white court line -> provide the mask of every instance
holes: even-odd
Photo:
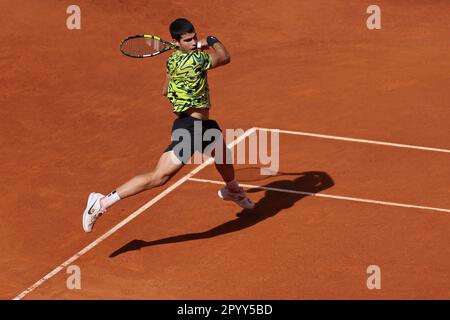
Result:
[[[20,300],[48,280],[75,261],[83,255],[95,247],[100,243],[134,219],[147,209],[185,182],[194,175],[213,162],[214,158],[209,158],[209,159],[181,178],[168,188],[163,191],[147,203],[118,224],[114,227],[70,258],[61,264],[56,268],[13,299],[14,300]],[[255,128],[251,128],[235,140],[228,144],[229,149],[233,147],[255,131]]]
[[[247,188],[251,188],[282,192],[289,193],[299,194],[308,196],[312,196],[342,200],[357,202],[390,206],[409,208],[427,210],[435,211],[444,212],[450,213],[450,209],[446,209],[440,208],[430,207],[415,205],[399,203],[374,200],[350,197],[341,196],[319,193],[313,193],[286,189],[267,187],[245,184],[240,184],[240,186]],[[225,184],[221,181],[205,179],[192,178],[192,177],[187,180],[191,181],[223,185]]]
[[[312,133],[297,131],[292,131],[276,129],[262,128],[254,128],[258,130],[271,131],[288,134],[304,136],[327,139],[338,140],[352,142],[364,143],[371,144],[387,146],[413,149],[429,151],[445,153],[450,153],[450,149],[444,149],[428,147],[412,145],[395,143],[386,142],[373,140],[360,139],[344,137],[340,136],[328,135]]]

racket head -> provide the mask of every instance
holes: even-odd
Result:
[[[177,45],[168,41],[164,40],[159,37],[152,35],[145,34],[143,35],[138,35],[130,36],[122,40],[120,46],[120,50],[124,55],[135,58],[146,58],[155,56],[165,52],[172,49],[176,49],[179,47]]]

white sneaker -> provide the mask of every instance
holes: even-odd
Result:
[[[230,191],[225,185],[225,187],[219,190],[218,192],[218,196],[222,199],[226,201],[233,201],[241,207],[245,209],[252,209],[256,206],[255,205],[246,195],[243,189],[241,187],[239,192],[234,192]]]
[[[99,193],[94,193],[94,192],[89,195],[86,208],[83,214],[82,220],[83,226],[84,231],[88,233],[91,232],[96,221],[102,214],[106,212],[106,209],[102,208],[100,204],[100,199],[104,197],[104,195]]]

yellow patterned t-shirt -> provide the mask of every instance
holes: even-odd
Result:
[[[211,66],[211,60],[210,55],[202,51],[194,51],[185,53],[180,50],[176,50],[167,60],[167,72],[170,77],[167,96],[173,107],[173,112],[178,113],[182,112],[190,108],[210,108],[210,100],[207,76],[207,71]]]

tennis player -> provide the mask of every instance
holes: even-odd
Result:
[[[139,193],[165,184],[187,163],[196,150],[203,153],[207,148],[219,143],[226,152],[221,155],[219,160],[213,149],[210,155],[215,156],[215,166],[227,185],[217,192],[222,200],[233,201],[241,207],[247,209],[254,209],[254,203],[248,198],[236,179],[233,165],[226,158],[230,151],[226,146],[221,134],[220,140],[204,141],[203,134],[208,130],[221,130],[217,122],[209,118],[209,112],[211,105],[207,77],[207,71],[230,63],[230,56],[224,45],[215,36],[209,36],[205,39],[198,41],[195,29],[192,23],[181,17],[172,22],[169,29],[173,40],[180,47],[167,60],[167,74],[162,92],[168,99],[173,106],[173,111],[177,116],[172,127],[172,140],[161,156],[154,170],[134,177],[130,180],[117,188],[106,196],[94,192],[89,195],[86,208],[82,218],[84,232],[91,232],[96,221],[110,207],[121,200]],[[181,129],[189,133],[191,139],[174,139],[174,132]],[[177,144],[190,142],[190,148],[184,148],[179,152],[175,152]],[[206,53],[202,49],[213,48],[210,53]],[[193,142],[201,139],[200,145]]]

